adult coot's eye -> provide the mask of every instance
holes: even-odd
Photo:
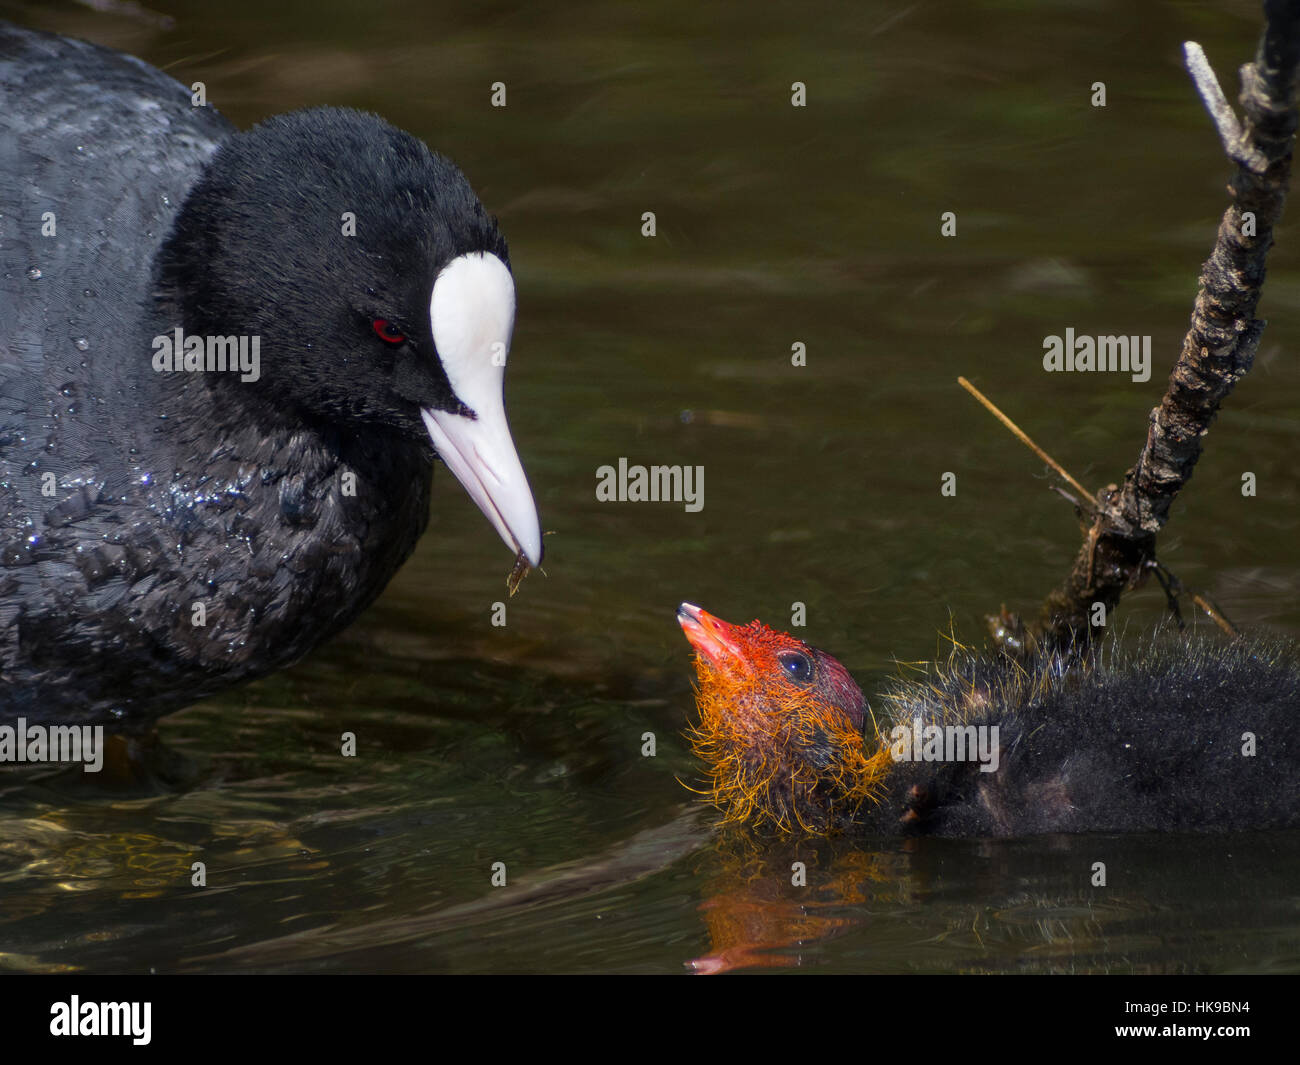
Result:
[[[796,651],[786,651],[778,654],[778,661],[787,678],[798,684],[807,684],[813,679],[813,663],[806,654]]]
[[[375,317],[372,321],[372,328],[377,336],[387,344],[396,345],[404,342],[406,337],[394,323],[387,319]]]

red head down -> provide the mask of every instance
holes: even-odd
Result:
[[[725,813],[724,821],[773,826],[780,830],[830,831],[846,825],[862,802],[875,796],[890,761],[873,739],[870,755],[862,735],[868,706],[860,689],[842,665],[830,655],[756,621],[744,626],[733,626],[686,602],[678,608],[677,618],[697,654],[699,723],[688,733],[697,756],[704,762],[709,779],[708,797]]]

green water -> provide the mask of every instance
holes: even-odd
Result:
[[[1182,40],[1199,39],[1226,84],[1253,51],[1259,16],[1253,3],[663,4],[652,6],[377,3],[156,3],[173,25],[68,5],[0,4],[0,16],[122,47],[192,83],[241,127],[275,112],[322,103],[372,108],[454,158],[504,225],[520,295],[506,400],[547,531],[546,575],[532,574],[494,627],[510,556],[450,476],[439,480],[430,532],[385,595],[352,629],[289,672],[167,718],[160,737],[182,766],[183,782],[132,788],[17,770],[0,775],[0,968],[89,970],[687,971],[777,967],[843,971],[1262,971],[1300,968],[1300,835],[908,843],[874,851],[844,840],[758,849],[718,837],[686,789],[694,767],[681,735],[692,708],[689,655],[673,611],[686,598],[727,619],[789,626],[793,603],[807,605],[806,639],[837,653],[869,690],[894,660],[932,657],[940,629],[979,642],[982,615],[1003,605],[1031,612],[1069,567],[1079,525],[1032,457],[954,384],[968,375],[1090,488],[1118,480],[1136,457],[1188,320],[1197,274],[1224,206],[1228,166],[1179,62]],[[1270,320],[1254,372],[1231,398],[1161,542],[1162,561],[1241,624],[1299,634],[1295,442],[1300,423],[1300,213],[1278,231],[1261,313]],[[1152,336],[1152,379],[1042,372],[1043,336],[1076,332]],[[705,505],[598,502],[597,469],[619,461],[704,466]],[[1138,627],[1160,616],[1162,597],[1149,588],[1126,600],[1121,619]],[[1092,862],[1107,862],[1110,888],[1090,887]],[[207,863],[208,887],[189,887],[191,862]],[[939,237],[941,212],[957,212],[958,236]],[[809,865],[808,887],[789,885],[793,860]],[[339,758],[342,733],[357,735],[358,757]],[[807,83],[807,107],[790,106],[792,82]],[[1089,105],[1093,82],[1107,83],[1107,107]],[[507,107],[488,106],[496,81],[507,84]],[[644,211],[656,212],[657,237],[640,235]],[[956,497],[939,493],[943,473],[957,474]],[[791,366],[792,344],[806,345],[807,366]],[[1260,487],[1242,498],[1243,471]]]

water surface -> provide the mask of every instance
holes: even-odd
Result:
[[[1189,317],[1196,279],[1224,205],[1228,166],[1179,62],[1181,41],[1198,39],[1225,80],[1254,52],[1256,4],[942,3],[565,5],[383,3],[155,3],[159,18],[98,13],[73,4],[6,4],[4,16],[126,49],[192,83],[241,126],[286,109],[326,103],[374,109],[456,159],[504,226],[518,282],[519,313],[507,390],[512,427],[548,529],[546,574],[532,574],[494,627],[510,557],[450,476],[436,484],[432,529],[384,596],[352,629],[289,672],[174,715],[161,725],[169,774],[141,783],[19,770],[0,774],[0,967],[42,971],[723,971],[773,967],[825,971],[1171,972],[1295,970],[1300,964],[1300,835],[896,843],[843,840],[768,846],[713,833],[710,818],[678,781],[695,779],[681,733],[692,709],[689,654],[672,615],[685,598],[731,620],[789,625],[793,603],[807,606],[806,638],[838,654],[869,690],[901,660],[933,657],[943,630],[978,643],[984,614],[1004,604],[1031,612],[1069,567],[1079,527],[1035,460],[955,386],[958,373],[972,378],[1088,486],[1119,480],[1136,457]],[[1241,624],[1300,634],[1295,454],[1300,326],[1300,227],[1280,227],[1261,314],[1270,319],[1254,374],[1233,395],[1161,543],[1162,561]],[[1081,333],[1152,335],[1153,378],[1042,373],[1042,338],[1070,327]],[[598,502],[595,471],[620,460],[705,467],[705,507]],[[1149,588],[1126,600],[1122,620],[1140,629],[1160,616],[1162,597]],[[939,237],[941,212],[957,212],[958,237]],[[194,860],[207,863],[208,887],[188,886]],[[358,758],[338,756],[343,732],[358,736]],[[1093,862],[1107,862],[1109,887],[1089,885]],[[792,82],[807,83],[808,107],[790,107]],[[794,860],[808,865],[808,887],[789,885]],[[507,84],[507,108],[488,106],[495,81]],[[1242,472],[1256,473],[1258,496],[1241,497]],[[658,236],[640,236],[644,211],[656,212]],[[1089,105],[1095,81],[1107,83],[1107,107]],[[940,496],[943,473],[957,473],[958,495]],[[807,366],[790,366],[793,344],[806,345]]]

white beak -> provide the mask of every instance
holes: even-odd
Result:
[[[514,552],[524,554],[531,566],[538,567],[542,558],[542,540],[536,507],[508,428],[503,399],[504,370],[513,326],[515,299],[513,280],[503,261],[489,253],[474,253],[456,258],[441,272],[434,285],[430,305],[432,333],[445,372],[456,396],[475,416],[422,408],[422,417],[438,454]]]
[[[421,410],[423,419],[438,453],[503,539],[517,555],[521,551],[534,568],[541,563],[542,551],[539,519],[525,474],[516,452],[503,414],[487,423],[481,413],[477,420],[440,411]]]

